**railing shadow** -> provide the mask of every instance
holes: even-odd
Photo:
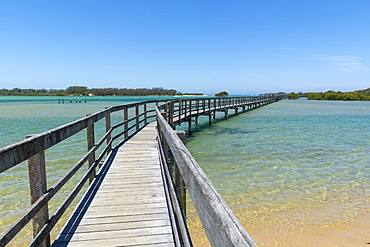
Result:
[[[117,153],[119,146],[112,149],[112,150],[109,156],[104,163],[101,170],[96,176],[93,183],[91,184],[89,188],[84,195],[82,199],[68,221],[64,228],[61,232],[59,236],[55,241],[52,246],[59,246],[57,247],[67,246],[71,240],[72,237],[84,216],[94,198],[102,183]]]

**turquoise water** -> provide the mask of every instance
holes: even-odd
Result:
[[[19,97],[8,96],[4,97],[0,97],[0,148],[21,140],[27,135],[42,132],[59,126],[80,118],[88,114],[96,112],[101,110],[108,106],[130,103],[145,100],[160,99],[164,99],[169,97]],[[30,204],[27,163],[23,163],[7,171],[0,174],[0,234],[23,215]],[[86,131],[82,131],[76,135],[51,148],[46,151],[47,173],[47,181],[49,187],[63,177],[66,173],[86,152]],[[87,169],[87,163],[85,168],[81,168],[80,170],[51,201],[50,205],[50,212],[54,212],[67,196],[69,191],[75,186]],[[27,244],[31,236],[31,229],[29,225],[12,244],[22,246]],[[104,119],[95,124],[95,140],[97,141],[104,135],[105,127]],[[111,116],[112,125],[123,121],[123,112],[115,112]],[[63,222],[63,220],[53,233],[53,237],[57,233]],[[66,104],[58,104],[58,99],[65,99]],[[81,99],[83,103],[68,103],[71,99],[74,102]],[[129,110],[129,117],[133,116],[134,112]],[[73,203],[77,203],[78,198]],[[84,103],[85,98],[88,102]]]
[[[294,228],[300,228],[310,225],[326,225],[332,222],[350,221],[370,206],[370,102],[351,102],[299,100],[295,101],[281,101],[208,126],[208,118],[204,117],[187,143],[189,149],[219,191],[237,214],[241,222],[257,233],[263,231],[267,219],[268,225],[276,225],[276,232],[288,225]],[[107,106],[154,98],[152,97],[86,97],[88,103],[58,104],[56,99],[65,97],[0,97],[0,146],[4,146],[23,139],[27,134],[41,132],[77,119],[85,115],[102,109]],[[29,206],[28,173],[26,163],[4,172],[0,176],[0,233],[21,216]],[[46,151],[48,182],[49,187],[64,175],[86,151],[86,133],[83,131],[77,135]],[[51,201],[51,211],[55,210],[82,175],[82,171]],[[18,245],[25,245],[30,238],[30,228],[27,228],[20,239],[13,242]],[[96,127],[97,140],[104,134],[104,124],[102,120]],[[113,124],[122,120],[121,112],[112,116]],[[275,222],[275,216],[284,220]],[[255,229],[250,226],[252,221]]]
[[[209,126],[203,124],[186,145],[207,175],[232,208],[236,211],[242,222],[256,232],[263,232],[264,227],[275,226],[274,233],[290,226],[295,227],[323,226],[338,222],[350,221],[356,216],[370,209],[370,102],[310,101],[306,100],[286,101],[275,103]],[[274,218],[280,218],[282,222],[274,222]],[[259,221],[263,219],[267,220],[269,224]],[[252,229],[259,224],[260,229]]]

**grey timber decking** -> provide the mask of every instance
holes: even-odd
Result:
[[[151,123],[144,128],[119,148],[111,164],[105,172],[104,177],[97,179],[95,191],[87,193],[84,198],[53,246],[137,246],[154,247],[167,247],[174,246],[173,232],[165,192],[156,139],[157,135],[156,123]]]

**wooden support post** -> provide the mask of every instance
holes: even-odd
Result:
[[[215,97],[214,99],[214,103],[213,108],[214,106],[213,115],[213,119],[217,118],[216,117],[216,109],[217,101]]]
[[[212,122],[212,118],[211,105],[211,101],[209,98],[208,103],[208,112],[209,124],[210,126]]]
[[[190,115],[188,122],[188,135],[190,136],[192,132],[191,130],[192,120],[191,116]]]
[[[169,114],[168,119],[169,117],[169,122],[170,126],[174,129],[176,129],[176,125],[175,127],[173,123],[174,113],[174,102],[172,101],[171,100],[169,110]]]
[[[169,149],[164,137],[162,135],[161,140],[165,158],[167,163],[169,162]],[[168,114],[166,111],[161,113],[164,119],[167,119],[168,118]],[[160,133],[162,134],[161,131]]]
[[[106,129],[106,133],[110,130],[111,126],[111,122],[110,111],[108,110],[106,110],[105,115],[105,121]],[[108,143],[111,141],[111,134],[109,134],[106,141],[109,146],[107,150],[107,154],[108,153],[111,151],[112,147],[112,145]],[[102,164],[99,164],[99,168],[101,165]]]
[[[136,105],[135,109],[136,123],[136,131],[140,130],[139,129],[139,116],[138,118],[139,114],[139,105]]]
[[[175,188],[179,202],[184,218],[186,215],[186,187],[179,170],[177,164],[175,164]],[[184,131],[176,131],[176,133],[183,143],[185,144],[186,140],[186,136]]]
[[[178,120],[178,124],[180,127],[182,118],[183,110],[183,102],[181,99],[179,102],[179,107],[178,114],[179,112]]]
[[[148,104],[144,103],[144,110],[143,108],[144,112],[144,125],[147,125],[147,112],[146,114],[147,110],[147,105]]]
[[[124,135],[124,139],[127,139],[128,137],[128,130],[127,132],[128,128],[128,121],[127,123],[128,119],[128,109],[127,105],[124,109],[124,122],[125,120],[124,127],[124,131],[125,131]]]
[[[87,129],[87,147],[88,151],[92,149],[93,148],[95,144],[94,127],[94,122],[92,118],[89,118]],[[93,151],[89,156],[88,160],[89,168],[94,164],[95,160],[95,151]],[[94,179],[96,174],[94,168],[94,171],[90,174],[89,179],[89,184],[91,184]]]
[[[46,168],[45,161],[45,154],[43,150],[28,159],[29,178],[31,201],[31,205],[35,203],[47,190]],[[33,237],[36,237],[40,231],[49,220],[48,207],[47,202],[33,218],[32,222],[33,230]],[[40,246],[43,247],[50,247],[50,235],[47,235],[45,239]],[[26,137],[31,137],[30,135]]]

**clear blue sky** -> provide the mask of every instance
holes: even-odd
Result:
[[[186,0],[154,1],[150,0],[90,1],[12,1],[0,0],[0,88],[63,88],[69,85],[85,85],[91,87],[149,87],[160,86],[185,91],[202,91],[208,93],[224,89],[234,93],[255,93],[271,91],[348,90],[370,87],[370,0],[334,1],[324,0],[290,1],[272,0],[214,1]]]

